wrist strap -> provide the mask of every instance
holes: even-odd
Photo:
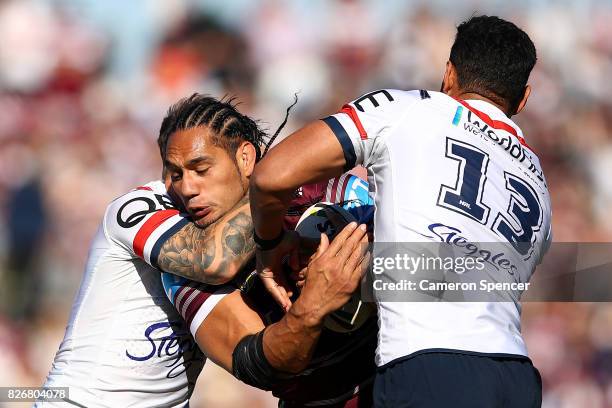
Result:
[[[284,238],[285,230],[281,228],[279,235],[275,238],[267,240],[260,238],[254,230],[253,235],[254,241],[258,249],[262,251],[266,251],[271,250],[277,247]]]

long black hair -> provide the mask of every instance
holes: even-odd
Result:
[[[256,161],[261,160],[287,122],[291,108],[297,103],[297,94],[292,105],[287,108],[285,118],[274,134],[270,137],[259,126],[257,122],[248,116],[241,113],[237,110],[234,98],[225,98],[219,99],[203,94],[195,93],[189,97],[181,99],[175,104],[171,106],[162,122],[158,138],[158,144],[162,160],[164,160],[169,137],[175,132],[200,126],[207,126],[212,132],[212,140],[214,144],[226,149],[233,158],[239,145],[244,141],[250,142],[256,150]]]

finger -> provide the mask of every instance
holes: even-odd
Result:
[[[342,245],[336,256],[340,257],[342,261],[346,261],[350,256],[353,250],[357,247],[359,247],[360,243],[366,235],[366,225],[362,224],[356,229],[355,229]]]
[[[284,304],[284,310],[287,311],[291,305],[291,301],[290,298],[293,294],[292,288],[290,286],[287,279],[283,273],[282,273],[275,276],[275,280],[278,286],[276,287],[286,301]]]
[[[361,260],[367,251],[367,234],[362,234],[360,241],[355,241],[360,234],[356,234],[359,230],[358,228],[351,236],[337,255],[340,261],[344,260],[345,256],[347,258],[344,263],[347,269],[352,270]]]
[[[367,228],[364,224],[360,224],[356,229],[352,231],[350,235],[343,241],[345,242],[340,242],[340,247],[336,256],[337,256],[343,251],[352,251],[353,247],[356,246],[363,236],[367,234]],[[348,257],[348,254],[344,253],[345,257]]]
[[[331,256],[335,256],[341,248],[343,243],[348,239],[358,226],[357,222],[351,222],[342,229],[336,236],[330,245],[328,251]]]
[[[298,289],[301,290],[303,287],[305,283],[307,274],[307,268],[303,268],[300,272],[299,271],[298,278],[295,284]]]
[[[362,239],[360,242],[359,246],[362,251],[362,255],[366,256],[364,255],[369,252],[370,247],[369,242],[370,244],[370,239],[368,234],[366,233],[362,238]]]
[[[286,298],[286,302],[283,307],[286,311],[290,307],[291,303],[290,297],[294,294],[293,293],[292,291],[284,287],[279,285],[278,288],[279,291],[282,295],[285,300]]]
[[[344,269],[350,274],[357,266],[361,262],[367,251],[367,235],[364,235],[360,241],[354,246],[347,259],[344,263]],[[343,259],[339,254],[340,262]],[[344,249],[340,252],[344,251]]]
[[[359,264],[353,269],[350,280],[353,287],[353,291],[358,287],[369,267],[371,254],[368,251],[361,260]]]
[[[287,310],[291,303],[287,294],[286,290],[281,286],[271,277],[262,277],[262,281],[265,287],[274,300],[275,300],[283,310]]]
[[[326,234],[322,233],[321,232],[321,237],[319,246],[318,246],[315,258],[319,257],[320,256],[325,252],[327,251],[330,245],[329,240],[329,239]]]

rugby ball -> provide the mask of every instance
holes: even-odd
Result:
[[[295,229],[302,239],[319,242],[321,233],[325,233],[329,237],[330,243],[342,229],[351,222],[356,220],[352,214],[342,207],[328,202],[321,202],[311,206],[304,212],[299,220]],[[368,319],[372,314],[372,309],[366,305],[361,301],[361,292],[359,287],[347,303],[343,307],[326,317],[324,323],[324,327],[334,332],[343,333],[351,332],[361,327]]]

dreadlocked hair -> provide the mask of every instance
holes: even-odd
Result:
[[[284,127],[287,123],[290,112],[293,107],[297,104],[298,100],[298,95],[296,92],[294,95],[294,99],[293,103],[286,108],[286,113],[282,123],[279,126],[276,131],[269,140],[266,144],[265,149],[263,153],[263,156],[265,156],[277,137],[280,133],[280,132]]]
[[[158,144],[162,160],[164,160],[169,137],[176,131],[190,129],[195,127],[204,126],[211,130],[213,144],[224,148],[233,157],[239,145],[244,141],[250,142],[254,146],[256,153],[256,162],[262,158],[262,147],[266,133],[262,131],[254,120],[238,111],[234,102],[234,98],[224,98],[220,100],[203,94],[195,93],[189,97],[181,99],[175,104],[171,106],[162,122],[158,138]]]
[[[224,98],[220,100],[199,93],[195,93],[188,98],[184,98],[175,104],[171,106],[162,122],[158,138],[158,144],[162,160],[164,160],[169,137],[175,132],[201,126],[205,126],[212,130],[214,144],[225,148],[233,157],[239,145],[244,141],[250,142],[256,150],[256,162],[260,161],[267,152],[286,124],[291,110],[298,103],[298,96],[294,93],[294,102],[288,107],[283,121],[274,134],[269,138],[265,131],[260,129],[256,121],[238,111],[234,102],[234,98]]]

